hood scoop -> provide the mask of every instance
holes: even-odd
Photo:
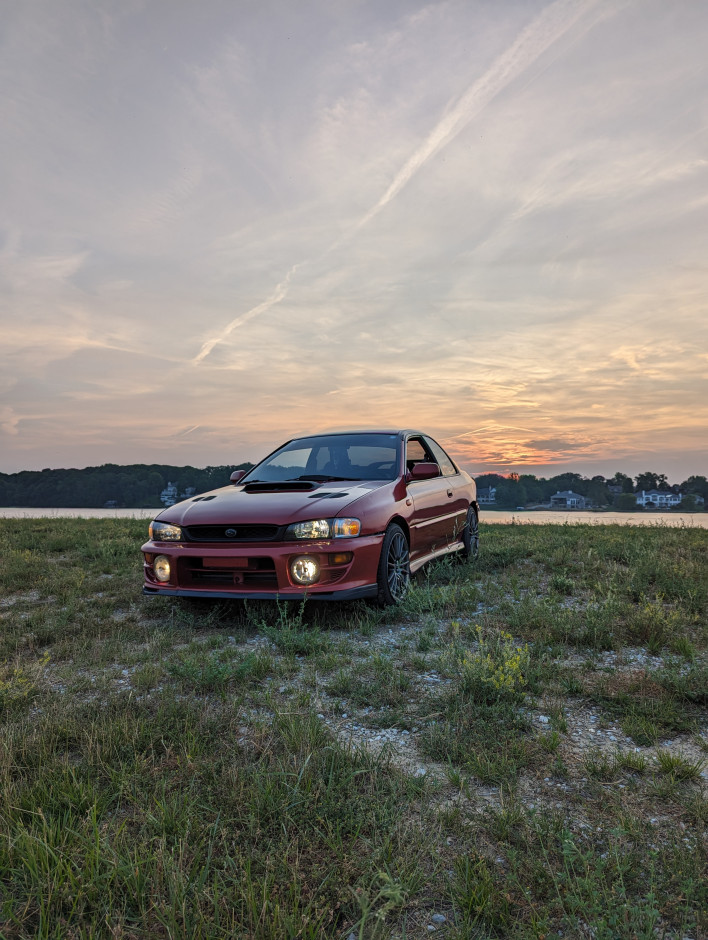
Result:
[[[249,483],[244,486],[244,492],[249,493],[290,492],[309,492],[316,488],[319,484],[308,481],[294,481],[268,482],[257,482]]]

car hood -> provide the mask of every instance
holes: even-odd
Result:
[[[383,481],[338,481],[322,484],[300,484],[297,488],[257,485],[229,486],[183,501],[161,512],[158,517],[162,521],[182,526],[218,524],[257,524],[262,523],[284,525],[299,521],[338,516],[359,499],[377,489],[392,483]]]

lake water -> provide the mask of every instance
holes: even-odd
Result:
[[[148,509],[129,508],[125,509],[85,508],[38,508],[0,507],[0,518],[114,518],[153,519],[164,507]]]
[[[516,511],[482,511],[480,517],[484,523],[517,524],[576,524],[580,523],[594,525],[609,524],[690,527],[708,528],[708,513],[653,512],[616,512],[570,511],[518,510]]]
[[[589,524],[598,525],[607,524],[693,527],[708,528],[708,513],[652,512],[621,513],[615,512],[519,510],[513,511],[481,511],[481,521],[485,523],[502,524]],[[0,518],[116,518],[153,519],[164,507],[149,509],[28,508],[0,507]]]

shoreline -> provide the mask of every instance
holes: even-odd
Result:
[[[488,510],[482,507],[479,520],[484,524],[549,525],[621,525],[708,528],[708,513],[704,512],[595,510]],[[152,520],[166,507],[144,508],[122,508],[22,507],[0,507],[0,519],[76,518],[81,519],[123,519]]]

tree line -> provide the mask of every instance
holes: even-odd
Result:
[[[121,465],[109,464],[81,469],[49,469],[0,475],[0,506],[38,508],[93,508],[111,505],[122,508],[148,508],[160,506],[160,493],[172,482],[181,496],[188,490],[201,493],[227,484],[234,469],[251,469],[251,463],[236,465],[212,466],[201,469],[195,467],[149,464]],[[691,476],[680,484],[669,484],[666,475],[646,472],[632,478],[620,472],[608,479],[600,475],[589,478],[573,472],[566,472],[547,479],[530,474],[483,474],[476,477],[477,489],[495,487],[495,505],[502,508],[548,503],[552,495],[559,491],[570,490],[593,501],[596,505],[627,509],[636,507],[633,493],[654,489],[684,493],[682,508],[692,508],[690,497],[701,496],[708,504],[708,482],[705,476]]]
[[[108,505],[124,508],[148,508],[160,506],[160,493],[172,482],[180,495],[192,487],[197,494],[228,484],[230,475],[236,469],[250,469],[251,463],[230,466],[213,466],[200,469],[189,466],[182,467],[152,464],[119,465],[111,464],[81,469],[45,469],[41,471],[23,471],[12,474],[0,474],[0,505],[7,507],[99,508]]]
[[[620,472],[609,478],[599,475],[589,478],[573,472],[565,472],[547,479],[530,474],[511,473],[507,476],[494,473],[481,474],[475,478],[478,490],[495,487],[495,505],[501,508],[514,508],[518,506],[547,504],[555,493],[570,490],[590,500],[599,507],[610,506],[621,509],[637,508],[635,494],[643,491],[656,490],[683,494],[681,508],[691,509],[696,507],[696,497],[702,497],[708,505],[708,479],[704,476],[691,476],[679,484],[669,484],[666,475],[647,471],[633,478]]]

